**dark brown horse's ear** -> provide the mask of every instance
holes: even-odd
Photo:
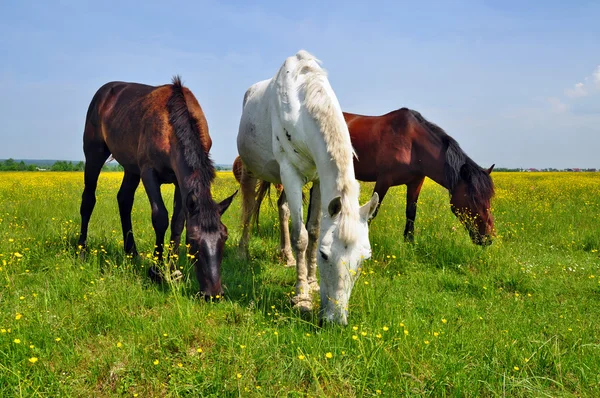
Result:
[[[488,174],[491,174],[492,170],[493,171],[495,164],[493,164],[487,171]]]
[[[198,199],[196,195],[192,193],[189,193],[186,199],[186,206],[189,212],[194,212]]]
[[[339,196],[331,200],[331,201],[328,206],[328,210],[330,217],[333,217],[337,215],[341,210],[341,197]]]
[[[236,190],[231,196],[225,199],[219,203],[219,211],[220,215],[223,215],[224,213],[228,208],[232,202],[232,201],[238,192],[238,190]]]

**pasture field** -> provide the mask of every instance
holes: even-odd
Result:
[[[240,235],[240,198],[236,198],[223,218],[230,231],[222,272],[227,296],[219,302],[205,302],[196,297],[197,283],[182,249],[178,261],[188,279],[178,284],[154,285],[146,276],[154,240],[147,197],[140,187],[133,210],[133,227],[143,260],[124,259],[116,196],[122,173],[101,173],[89,234],[89,255],[80,261],[75,243],[79,232],[79,207],[83,184],[83,173],[0,173],[0,396],[96,396],[202,396],[206,397],[253,396],[390,396],[600,396],[600,173],[493,173],[497,193],[493,205],[498,237],[489,248],[474,247],[463,227],[450,212],[447,191],[428,180],[421,192],[413,246],[403,242],[405,187],[392,188],[370,230],[373,258],[366,262],[350,300],[349,326],[317,327],[316,315],[302,316],[290,307],[296,270],[283,267],[277,255],[278,230],[275,207],[264,201],[260,230],[250,241],[251,262],[237,258],[237,245]],[[231,173],[219,173],[214,188],[214,197],[220,201],[238,188]],[[373,184],[362,184],[361,204],[369,199]],[[166,204],[171,209],[173,186],[163,186]]]

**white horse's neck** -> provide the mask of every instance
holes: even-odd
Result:
[[[311,129],[314,136],[310,137],[310,144],[320,181],[322,211],[326,212],[331,201],[339,195],[342,206],[338,226],[340,239],[352,243],[356,238],[356,225],[359,221],[359,185],[355,178],[353,163],[354,152],[351,144],[349,132],[337,99],[324,73],[319,69],[311,79],[307,79],[300,87],[304,90],[306,113],[313,120],[306,123],[314,125],[317,129]]]

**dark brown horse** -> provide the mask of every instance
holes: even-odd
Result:
[[[381,116],[366,116],[348,113],[344,115],[357,156],[354,160],[355,177],[360,181],[375,182],[374,191],[378,193],[380,206],[390,186],[407,184],[406,219],[404,236],[407,241],[413,241],[418,197],[426,176],[449,190],[452,211],[464,223],[474,244],[485,245],[491,243],[494,232],[493,219],[490,210],[490,201],[494,194],[494,186],[490,174],[494,166],[486,170],[478,166],[442,128],[428,121],[417,111],[403,108]],[[266,188],[267,183],[261,183],[256,195],[261,195]]]
[[[141,179],[149,198],[152,211],[152,222],[156,235],[155,257],[162,261],[164,237],[169,224],[168,213],[161,196],[160,185],[166,183],[175,183],[174,209],[171,221],[171,239],[173,250],[177,251],[185,222],[187,226],[186,236],[201,291],[208,298],[222,293],[220,270],[225,242],[228,236],[227,229],[221,222],[220,217],[230,205],[235,193],[220,203],[214,201],[211,194],[211,184],[215,176],[215,168],[208,154],[212,144],[205,117],[200,106],[191,91],[183,86],[179,77],[174,77],[173,84],[155,87],[136,83],[110,82],[101,87],[94,96],[88,109],[83,139],[85,158],[85,186],[80,210],[82,221],[79,243],[85,250],[89,221],[96,201],[95,192],[100,171],[105,161],[111,155],[125,168],[124,177],[117,197],[121,219],[125,252],[133,256],[138,255],[132,230],[131,215],[135,192]]]

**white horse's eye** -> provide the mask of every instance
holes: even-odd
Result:
[[[326,254],[322,251],[320,251],[321,256],[326,262],[328,259],[328,255]]]

